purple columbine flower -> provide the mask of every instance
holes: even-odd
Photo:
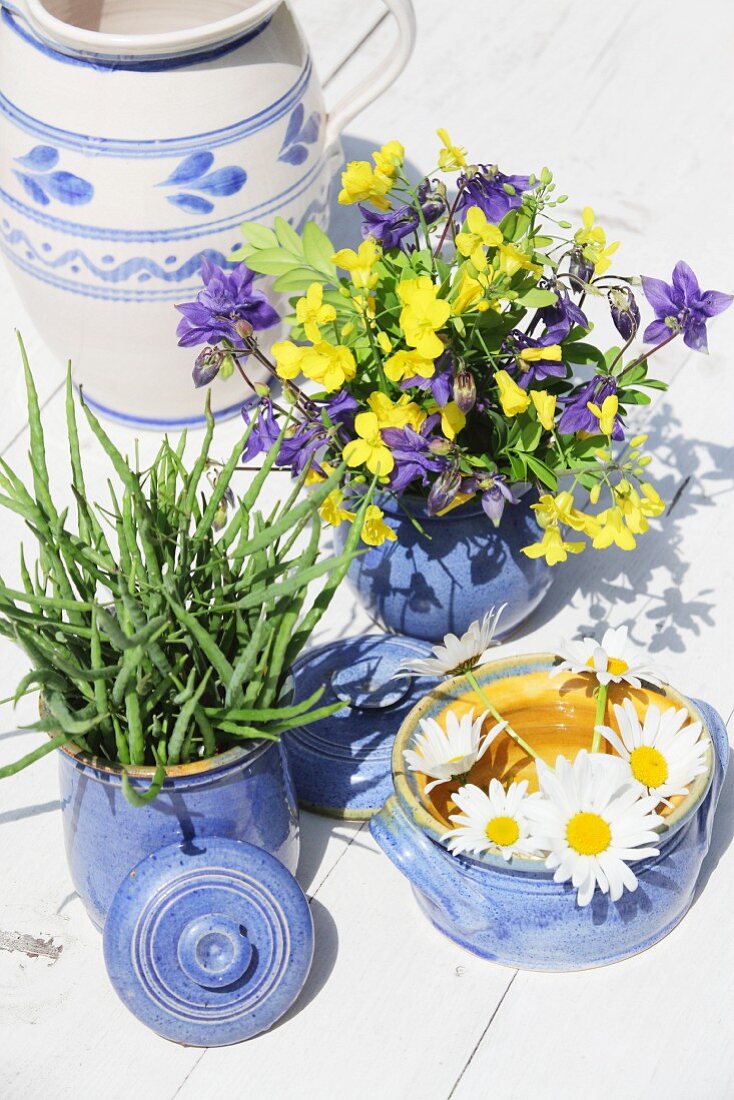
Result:
[[[462,476],[457,466],[449,466],[439,474],[430,490],[427,501],[427,510],[429,514],[434,515],[443,511],[451,504],[461,490],[462,486]]]
[[[389,447],[395,461],[395,467],[391,475],[390,488],[400,494],[414,481],[419,481],[424,485],[428,484],[428,473],[439,474],[448,467],[448,459],[442,456],[434,455],[431,450],[429,436],[441,418],[435,414],[426,418],[418,432],[406,424],[403,428],[387,428],[382,430],[382,438]]]
[[[607,375],[597,375],[588,383],[565,398],[566,404],[558,425],[558,431],[562,434],[574,434],[582,431],[592,434],[599,434],[599,421],[588,407],[589,402],[595,404],[600,408],[605,398],[618,392],[615,378]],[[613,439],[619,441],[625,439],[621,418],[617,415],[612,435]]]
[[[647,343],[658,343],[677,332],[682,332],[684,343],[693,350],[707,351],[706,323],[708,319],[726,310],[732,302],[732,296],[718,291],[702,291],[697,278],[691,268],[682,260],[675,265],[672,276],[672,285],[661,280],[647,277],[642,277],[643,291],[657,318],[647,326],[643,338]]]
[[[361,205],[359,206],[362,216],[362,224],[361,229],[363,238],[371,236],[380,242],[384,251],[401,247],[403,239],[415,232],[419,224],[419,217],[417,211],[411,206],[406,204],[383,213]]]
[[[530,180],[528,176],[514,175],[506,175],[499,170],[496,165],[479,165],[476,172],[470,176],[464,174],[460,176],[457,182],[460,189],[457,209],[460,213],[474,205],[482,209],[489,222],[500,223],[510,210],[517,208],[521,205],[521,194],[530,188]],[[505,184],[514,188],[515,194],[508,194],[505,188]]]
[[[238,321],[246,321],[257,331],[267,329],[278,323],[279,317],[262,292],[252,288],[255,273],[243,263],[230,272],[224,271],[203,255],[201,261],[201,273],[204,284],[195,301],[176,305],[176,309],[183,315],[178,325],[177,332],[179,346],[190,347],[202,344],[216,345],[225,339],[238,349],[246,346],[236,327]]]
[[[268,398],[261,398],[248,401],[241,409],[241,414],[246,425],[250,425],[252,419],[251,412],[255,417],[255,422],[247,440],[242,456],[242,461],[247,462],[260,453],[269,451],[280,435],[280,430],[276,421],[272,401]]]
[[[351,428],[358,407],[358,402],[345,388],[327,401],[324,406],[326,413],[334,426]]]
[[[557,296],[557,303],[539,310],[539,316],[547,328],[546,337],[549,343],[561,343],[569,334],[572,327],[576,325],[588,330],[589,326],[588,320],[583,312],[570,296],[567,290],[556,280],[540,280],[538,285],[542,288],[552,290]]]
[[[506,503],[518,504],[519,500],[506,483],[505,477],[499,473],[485,477],[476,478],[476,490],[482,493],[481,499],[482,507],[485,513],[495,526],[499,526]]]
[[[429,378],[417,377],[403,380],[400,384],[401,390],[418,389],[422,391],[429,391],[438,405],[442,408],[446,406],[450,400],[452,395],[454,375],[450,367]]]
[[[615,327],[625,341],[629,342],[636,335],[640,322],[640,312],[635,298],[628,286],[612,287],[607,293],[612,319]]]
[[[518,373],[516,380],[520,387],[527,390],[532,382],[542,382],[549,378],[566,378],[567,369],[564,362],[548,358],[527,361],[521,358],[520,351],[529,348],[546,348],[557,344],[558,340],[554,338],[554,334],[549,330],[539,338],[532,337],[518,330],[511,330],[503,345],[503,352],[515,356],[515,366]]]
[[[201,388],[211,383],[218,374],[223,364],[225,356],[222,350],[218,348],[207,346],[197,356],[192,373],[195,388]]]

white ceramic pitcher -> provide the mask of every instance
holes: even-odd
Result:
[[[327,115],[305,39],[287,4],[271,0],[0,0],[0,241],[20,293],[42,336],[63,364],[70,357],[89,404],[117,419],[148,427],[173,427],[200,422],[205,397],[191,382],[192,352],[176,347],[174,303],[191,300],[200,288],[200,255],[233,267],[243,221],[282,217],[298,228],[307,217],[327,223],[329,184],[342,159],[338,138],[343,126],[397,77],[411,53],[416,30],[411,0],[383,0],[397,19],[400,41],[381,66]],[[246,391],[237,377],[213,385],[213,407],[220,416],[237,410]]]

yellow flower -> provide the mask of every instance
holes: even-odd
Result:
[[[554,426],[554,417],[556,405],[556,396],[549,394],[546,390],[531,391],[530,396],[536,410],[538,420],[546,430],[551,431]]]
[[[336,311],[333,305],[323,303],[323,288],[321,284],[314,282],[308,288],[305,296],[299,299],[296,304],[296,318],[299,324],[303,326],[306,338],[316,344],[320,339],[320,325],[334,321],[336,317]]]
[[[418,431],[426,418],[425,412],[405,394],[400,397],[397,402],[393,402],[387,395],[379,391],[374,391],[368,398],[367,403],[371,411],[376,415],[380,429],[385,428],[401,428],[407,425]]]
[[[363,542],[370,546],[381,546],[386,540],[395,541],[397,537],[395,532],[384,522],[382,510],[376,505],[369,505],[366,510],[361,538]]]
[[[630,551],[636,548],[636,540],[631,530],[625,525],[622,510],[618,507],[614,507],[599,513],[596,517],[597,528],[592,544],[595,549],[606,549],[613,544],[624,550]]]
[[[441,415],[441,428],[442,432],[447,439],[453,440],[465,426],[466,422],[466,418],[464,414],[454,401],[450,401],[444,407],[440,409]]]
[[[606,397],[603,402],[601,408],[597,404],[590,402],[586,403],[588,408],[599,421],[601,433],[609,437],[613,432],[619,404],[617,396],[613,394]]]
[[[469,229],[456,234],[456,246],[461,255],[470,258],[477,270],[482,270],[486,265],[486,257],[483,246],[496,247],[503,243],[503,234],[497,226],[489,223],[483,210],[475,205],[467,210],[466,223]]]
[[[454,509],[461,506],[474,498],[476,494],[472,493],[465,493],[459,492],[449,504],[443,509],[435,513],[440,516],[445,515]]]
[[[373,152],[372,156],[375,163],[377,174],[393,179],[398,168],[402,166],[405,156],[405,150],[402,144],[396,140],[392,140],[381,147],[380,150]]]
[[[548,565],[552,566],[560,562],[565,562],[569,553],[577,554],[583,552],[585,545],[579,542],[565,542],[558,527],[547,527],[540,542],[522,548],[522,552],[531,559],[544,557]]]
[[[380,250],[373,237],[368,237],[359,247],[357,251],[350,249],[341,249],[332,256],[332,261],[340,267],[350,272],[353,285],[358,289],[364,290],[373,288],[379,280],[379,276],[373,269],[380,256]]]
[[[477,303],[477,310],[482,304],[489,305],[484,300],[485,288],[480,281],[471,277],[465,270],[453,290],[454,295],[451,305],[452,314],[459,316]]]
[[[422,357],[433,360],[444,352],[444,345],[435,333],[446,324],[450,314],[449,302],[437,298],[439,289],[426,274],[416,278],[401,281],[397,287],[397,292],[403,306],[400,316],[400,325],[409,346],[416,348]]]
[[[653,518],[659,517],[665,510],[666,504],[651,484],[647,483],[641,483],[640,487],[643,495],[640,504],[643,515]]]
[[[302,349],[301,364],[302,374],[323,386],[327,392],[332,392],[342,387],[344,383],[353,379],[356,373],[356,362],[350,349],[342,345],[333,345],[322,341],[312,347]]]
[[[390,190],[392,183],[391,178],[378,172],[366,161],[355,161],[348,164],[341,178],[342,188],[338,196],[338,203],[347,205],[362,202],[371,202],[380,210],[385,211],[390,208],[390,204],[385,196]]]
[[[321,461],[320,465],[323,473],[319,473],[313,466],[310,466],[304,480],[304,486],[311,486],[322,483],[330,476],[334,473],[334,468],[329,464]]]
[[[588,516],[575,508],[573,494],[564,489],[555,498],[549,494],[544,494],[540,496],[538,503],[531,506],[535,512],[538,524],[544,529],[562,524],[567,526],[576,531],[588,532],[589,523],[593,521],[594,517]]]
[[[538,274],[542,274],[542,266],[533,263],[529,256],[513,244],[502,244],[499,248],[499,271],[511,278],[518,270],[525,269]]]
[[[522,349],[519,354],[519,358],[525,363],[530,363],[544,360],[560,362],[562,358],[562,350],[560,345],[555,344],[544,347],[527,347]]]
[[[500,393],[500,402],[505,416],[512,417],[526,411],[530,404],[530,398],[525,390],[520,387],[516,383],[506,371],[500,370],[495,373],[495,379],[498,385]]]
[[[308,349],[298,346],[287,340],[274,343],[271,350],[275,360],[277,373],[280,377],[287,380],[294,379],[301,372],[303,356]]]
[[[329,493],[319,508],[319,513],[324,521],[331,526],[338,526],[345,521],[351,521],[355,518],[354,513],[350,512],[342,507],[344,496],[342,489],[336,488]]]
[[[416,377],[431,378],[435,372],[434,360],[423,357],[416,349],[412,350],[400,350],[386,360],[384,368],[386,376],[393,382],[398,383],[404,379]]]
[[[611,265],[611,257],[617,250],[619,246],[619,241],[607,245],[605,231],[599,226],[594,225],[595,215],[593,209],[587,206],[582,210],[582,218],[583,228],[577,231],[574,238],[577,244],[582,246],[584,255],[594,266],[595,275],[603,275]]]
[[[452,144],[445,128],[439,128],[436,132],[444,147],[439,150],[438,161],[439,167],[444,171],[456,171],[467,166],[466,155],[466,149]]]
[[[365,464],[370,472],[384,477],[390,474],[394,466],[394,459],[389,449],[382,439],[378,418],[374,412],[365,412],[357,415],[355,419],[355,428],[358,438],[347,443],[343,451],[343,458],[351,468]]]
[[[383,331],[379,331],[376,336],[378,345],[385,355],[389,355],[392,350],[392,344],[387,334]]]

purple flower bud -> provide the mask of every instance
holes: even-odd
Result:
[[[474,406],[476,402],[477,393],[475,380],[473,374],[467,370],[460,370],[454,379],[453,386],[453,397],[456,404],[463,414],[467,414]]]
[[[218,374],[222,366],[225,354],[218,348],[207,346],[200,353],[196,359],[192,374],[193,381],[196,388],[201,388],[211,383]]]
[[[570,257],[569,270],[571,275],[585,283],[590,281],[594,272],[594,264],[586,258],[581,248],[574,248],[571,253]]]
[[[429,493],[427,503],[428,514],[436,514],[446,509],[452,502],[460,490],[462,480],[460,472],[456,467],[450,467],[439,475]]]
[[[453,444],[448,440],[441,438],[434,438],[429,441],[429,449],[432,454],[442,456],[450,454],[453,450]]]
[[[234,327],[236,333],[241,338],[243,342],[247,342],[252,337],[254,330],[253,326],[246,318],[241,318],[235,322]]]
[[[608,298],[613,322],[617,330],[626,342],[631,340],[637,332],[640,322],[640,311],[632,292],[626,285],[609,289]]]

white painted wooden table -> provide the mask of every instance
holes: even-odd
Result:
[[[734,780],[724,787],[703,889],[683,924],[651,951],[614,967],[573,975],[518,973],[481,961],[439,936],[419,913],[408,886],[372,842],[367,828],[304,815],[300,882],[310,897],[316,930],[316,961],[301,1000],[273,1031],[237,1048],[204,1050],[180,1048],[152,1035],[118,1003],[104,972],[100,942],[71,887],[65,863],[52,758],[0,786],[0,1099],[5,1100],[111,1100],[143,1095],[147,1100],[250,1098],[254,1100],[397,1100],[419,1096],[426,1100],[587,1100],[591,1097],[729,1100],[734,1094],[733,890]],[[732,290],[732,8],[727,0],[625,0],[604,4],[573,0],[505,5],[483,0],[416,0],[420,35],[415,57],[395,88],[351,125],[346,153],[360,155],[391,137],[402,139],[418,168],[433,164],[436,126],[444,125],[474,156],[520,172],[550,164],[576,209],[591,202],[613,237],[622,237],[618,268],[668,277],[676,260],[688,258],[705,286]],[[552,648],[559,634],[628,623],[637,641],[648,645],[684,693],[705,697],[729,720],[734,707],[732,610],[734,606],[734,310],[711,325],[712,354],[707,360],[676,344],[664,360],[671,391],[639,417],[659,455],[653,468],[672,507],[635,556],[587,554],[563,571],[523,637],[506,645],[505,653]],[[60,365],[45,352],[4,273],[0,277],[0,449],[10,463],[23,467],[26,448],[24,401],[12,326],[23,329],[43,392],[57,492],[65,486]],[[332,98],[383,56],[393,33],[376,0],[295,0]],[[34,716],[30,700],[17,711],[2,707],[0,763],[30,749],[32,736],[15,730]],[[356,633],[368,623],[345,588],[318,639]],[[0,696],[9,695],[25,668],[23,657],[3,640],[0,649]],[[0,572],[15,576],[20,528],[2,514]],[[40,937],[63,949],[57,959],[27,956],[13,934]],[[239,425],[219,428],[223,454]],[[131,433],[112,429],[124,449]]]

